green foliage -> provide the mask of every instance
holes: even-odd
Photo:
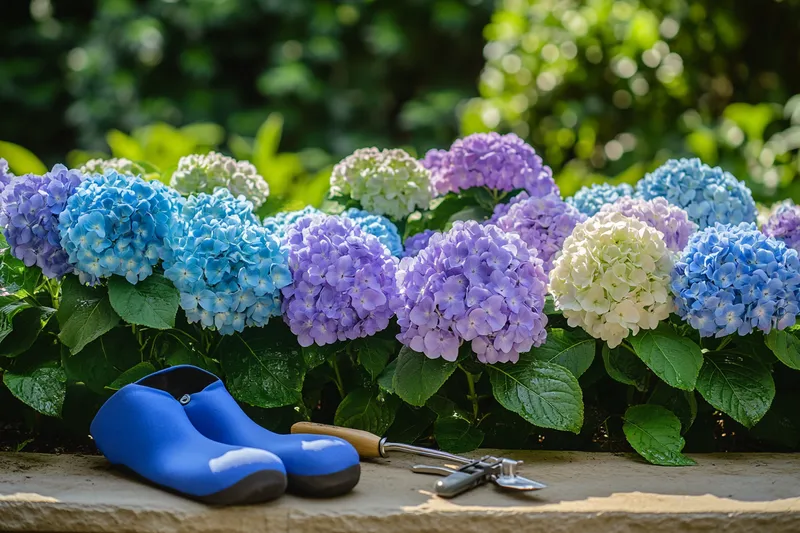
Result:
[[[154,274],[133,286],[123,278],[117,276],[109,279],[109,298],[111,306],[126,323],[146,326],[157,329],[169,329],[174,327],[179,304],[180,296],[174,285],[161,274]]]
[[[661,324],[656,330],[644,330],[630,339],[631,344],[635,353],[656,375],[670,385],[677,388],[690,391],[694,389],[703,359],[700,347],[690,339],[683,337],[667,324]]]
[[[409,404],[415,406],[424,406],[427,400],[437,392],[453,373],[457,366],[455,362],[449,362],[442,359],[431,359],[407,347],[403,347],[398,356],[396,368],[394,370],[392,382],[392,391]]]
[[[623,429],[628,441],[635,450],[651,463],[663,466],[683,466],[696,464],[693,460],[680,453],[686,443],[680,434],[681,428],[681,422],[674,414],[665,408],[657,405],[645,404],[630,407],[625,413]]]

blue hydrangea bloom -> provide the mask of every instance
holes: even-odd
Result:
[[[602,183],[589,186],[584,186],[576,192],[574,196],[568,198],[564,200],[586,216],[592,216],[599,212],[603,205],[613,203],[621,198],[633,196],[634,192],[633,187],[628,184],[624,183],[617,185],[612,185],[608,183]]]
[[[241,223],[258,224],[258,219],[253,212],[254,208],[253,204],[242,196],[236,197],[226,188],[217,188],[212,195],[204,193],[190,196],[182,208],[183,218],[187,220],[195,220],[199,219],[206,222],[217,219],[237,218]]]
[[[354,221],[345,217],[320,215],[306,217],[289,226],[285,243],[289,249],[289,265],[292,275],[292,283],[283,288],[283,312],[285,320],[301,346],[324,345],[373,335],[387,327],[399,303],[395,281],[397,261],[375,237],[367,233]]]
[[[692,220],[702,229],[717,224],[738,224],[742,222],[755,222],[757,218],[757,210],[751,192],[746,185],[738,180],[731,174],[718,167],[711,167],[695,159],[686,159],[670,160],[653,172],[647,175],[637,184],[636,196],[648,200],[662,196],[672,204],[684,209]]]
[[[176,192],[157,181],[149,181],[108,170],[105,175],[97,174],[87,177],[76,189],[59,218],[59,230],[62,247],[67,251],[69,259],[83,283],[94,284],[100,279],[115,275],[124,276],[132,285],[145,279],[153,272],[153,268],[165,254],[165,239],[175,230],[182,200]]]
[[[60,243],[58,220],[69,198],[81,182],[83,176],[78,170],[70,170],[62,165],[55,165],[51,171],[41,176],[29,174],[15,178],[5,186],[0,196],[0,226],[4,227],[4,235],[11,248],[12,255],[21,260],[29,267],[35,265],[39,266],[46,277],[59,278],[73,270],[69,263],[67,253]],[[0,167],[0,179],[4,170]]]
[[[263,226],[272,234],[281,239],[285,236],[288,227],[304,217],[311,215],[323,215],[322,211],[311,206],[308,206],[300,210],[278,213],[272,216],[266,217],[263,221]]]
[[[754,224],[742,223],[738,225],[714,225],[694,234],[674,268],[671,285],[672,292],[676,295],[677,313],[704,337],[712,336],[721,337],[737,332],[744,337],[756,328],[766,333],[775,328],[782,329],[794,325],[800,309],[800,262],[797,251],[787,247],[784,243],[759,232]]]
[[[435,235],[440,233],[440,232],[427,229],[422,232],[410,236],[406,239],[404,244],[405,248],[405,257],[414,257],[423,249],[427,246],[431,238]]]
[[[363,230],[377,238],[390,252],[392,256],[399,257],[403,255],[403,247],[401,238],[396,225],[384,216],[374,215],[366,211],[354,208],[351,208],[342,213],[343,216],[355,221]]]
[[[6,160],[0,157],[0,197],[3,191],[6,186],[10,184],[11,180],[14,178],[14,174],[9,170],[9,166]]]

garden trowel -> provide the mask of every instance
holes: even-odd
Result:
[[[531,491],[543,489],[546,485],[523,477],[517,474],[516,469],[523,462],[501,457],[485,456],[475,460],[442,451],[400,443],[392,443],[383,438],[366,431],[309,422],[298,422],[291,427],[291,433],[318,434],[339,437],[351,443],[363,458],[387,457],[390,452],[403,452],[442,460],[454,463],[458,466],[439,466],[415,465],[411,470],[416,473],[440,475],[446,477],[436,483],[434,489],[438,496],[450,498],[490,481],[503,489],[521,491]]]

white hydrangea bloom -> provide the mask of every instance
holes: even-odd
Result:
[[[247,161],[238,161],[233,158],[214,152],[203,155],[199,154],[189,155],[181,158],[176,171],[172,175],[170,185],[183,194],[204,193],[212,194],[219,187],[227,188],[235,197],[243,196],[252,203],[256,210],[261,206],[269,195],[269,186],[263,177],[259,175],[254,165]]]
[[[386,215],[395,219],[401,219],[418,209],[428,209],[432,196],[431,173],[405,151],[400,149],[382,150],[375,148],[367,148],[358,150],[338,163],[334,168],[330,180],[331,196],[349,196],[360,203],[365,210],[375,214]]]
[[[674,263],[674,254],[667,247],[660,232],[641,221],[621,214],[604,212],[600,213],[577,225],[571,235],[565,240],[562,251],[555,260],[550,275],[550,290],[554,297],[557,310],[561,310],[572,327],[580,326],[592,336],[606,341],[611,349],[617,346],[630,334],[636,335],[640,329],[653,329],[673,311],[674,305],[669,293],[670,274]]]
[[[126,158],[114,158],[110,159],[93,159],[88,161],[78,169],[84,174],[104,174],[108,170],[113,170],[120,174],[134,177],[139,176],[144,178],[146,174],[145,168],[138,164]]]

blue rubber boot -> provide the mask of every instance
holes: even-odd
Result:
[[[284,466],[277,456],[265,450],[221,443],[201,435],[189,420],[182,406],[177,399],[200,384],[191,379],[181,384],[158,373],[121,388],[101,408],[92,422],[90,432],[98,448],[112,464],[125,467],[145,479],[163,488],[202,502],[218,505],[235,505],[269,501],[284,494],[287,482]],[[169,378],[180,378],[180,374],[174,374]]]
[[[218,378],[197,367],[185,366],[181,368],[192,369],[200,375],[209,376],[214,380],[200,391],[186,396],[181,399],[188,417],[200,433],[213,440],[233,445],[257,448],[274,453],[284,462],[288,479],[288,492],[308,497],[332,497],[347,493],[358,483],[360,476],[359,455],[353,446],[342,439],[327,436],[296,434],[286,435],[277,434],[267,430],[251,420],[242,410]]]

